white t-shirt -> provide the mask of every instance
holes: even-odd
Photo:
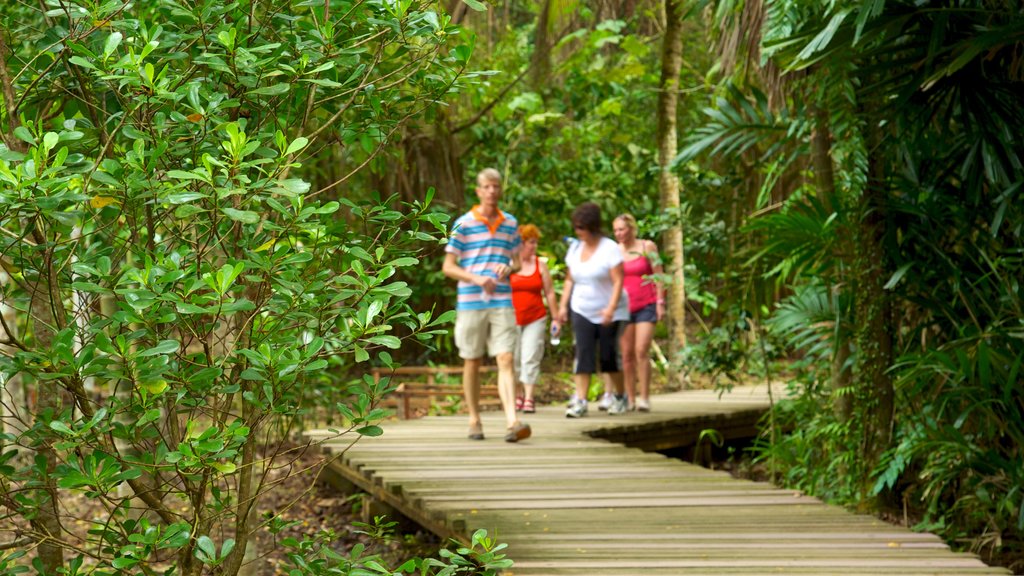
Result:
[[[581,261],[583,242],[577,242],[571,247],[566,256],[566,262],[574,282],[570,305],[571,309],[593,323],[602,324],[602,312],[611,300],[614,284],[610,275],[613,268],[623,262],[620,250],[616,242],[606,237],[602,237],[596,249],[587,261]],[[613,321],[629,321],[629,310],[627,293],[623,290],[613,317]]]

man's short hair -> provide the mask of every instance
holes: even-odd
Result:
[[[574,227],[579,227],[593,234],[597,235],[601,234],[601,212],[599,207],[596,203],[588,201],[581,204],[573,211],[571,219]]]
[[[484,182],[492,182],[501,183],[502,180],[501,173],[497,170],[493,168],[485,168],[478,173],[477,180],[478,184],[482,184]]]

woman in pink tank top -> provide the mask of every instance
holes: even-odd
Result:
[[[663,318],[665,307],[664,290],[661,284],[651,279],[650,275],[663,273],[656,244],[651,241],[637,239],[637,222],[631,214],[622,214],[614,220],[613,231],[622,253],[625,277],[624,288],[629,297],[630,309],[630,320],[621,336],[620,343],[626,391],[630,407],[646,412],[650,410],[650,384],[652,367],[649,356],[656,323]]]

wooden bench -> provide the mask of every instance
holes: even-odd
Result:
[[[409,419],[426,414],[432,407],[450,408],[463,401],[462,374],[462,366],[404,366],[395,369],[381,368],[372,368],[371,373],[375,383],[388,376],[399,382],[395,390],[384,399],[383,406],[393,408],[400,419]],[[480,402],[481,408],[500,407],[500,397],[497,390],[496,378],[489,376],[498,372],[495,365],[486,365],[481,367],[481,383]],[[450,377],[455,381],[448,381]]]

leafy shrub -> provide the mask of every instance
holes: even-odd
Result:
[[[423,243],[438,243],[448,217],[428,208],[431,198],[403,204],[342,186],[378,153],[395,129],[457,88],[470,48],[448,42],[458,33],[429,2],[287,3],[167,2],[66,4],[45,13],[27,4],[3,7],[17,45],[2,51],[5,83],[4,146],[0,147],[0,250],[3,261],[3,450],[0,459],[0,497],[34,551],[38,571],[75,573],[116,574],[174,565],[180,574],[238,573],[254,532],[275,522],[256,518],[259,498],[274,487],[270,474],[288,465],[288,455],[272,450],[312,405],[329,412],[339,433],[380,434],[378,400],[389,384],[342,377],[354,364],[375,360],[386,365],[404,340],[429,340],[451,317],[412,310],[407,303],[413,290],[396,272],[418,266]],[[104,518],[68,518],[64,500],[76,494],[102,502]],[[322,159],[334,161],[336,170],[323,172]],[[0,559],[8,567],[20,550]]]

